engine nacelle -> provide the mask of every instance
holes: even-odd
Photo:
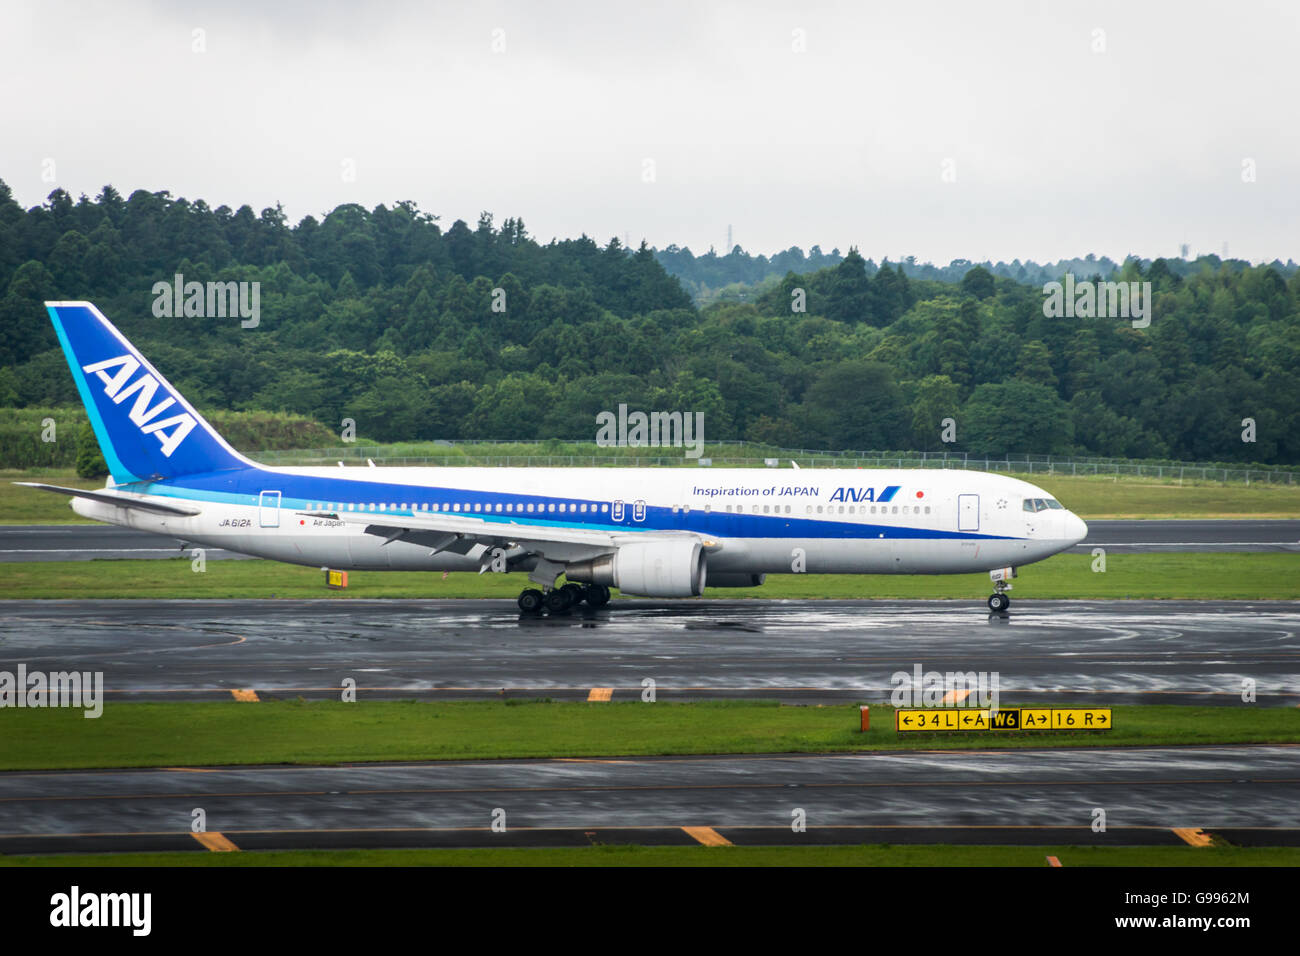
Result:
[[[652,597],[687,597],[702,594],[706,578],[706,556],[699,540],[682,538],[677,540],[662,540],[633,543],[621,546],[615,553],[586,561],[567,564],[564,574],[568,580],[616,587],[625,594]]]

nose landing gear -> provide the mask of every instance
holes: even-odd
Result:
[[[1016,569],[1012,567],[990,570],[990,575],[995,591],[988,599],[987,603],[990,610],[995,613],[1001,613],[1006,612],[1010,605],[1010,598],[1005,592],[1012,590],[1012,585],[1008,582],[1017,575]]]

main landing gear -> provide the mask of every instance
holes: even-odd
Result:
[[[562,586],[548,589],[544,592],[535,588],[525,589],[518,597],[518,605],[521,611],[528,614],[540,613],[544,609],[552,613],[564,613],[579,605],[585,601],[590,607],[599,607],[608,603],[611,596],[610,588],[597,584],[584,585],[570,582]]]
[[[991,571],[990,575],[995,591],[987,600],[990,611],[999,614],[1007,611],[1010,605],[1010,597],[1005,593],[1013,588],[1009,581],[1017,575],[1016,569],[1009,567]]]

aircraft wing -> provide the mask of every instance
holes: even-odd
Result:
[[[553,561],[566,562],[584,560],[615,551],[623,544],[659,537],[668,538],[685,536],[698,538],[707,550],[717,550],[722,546],[717,540],[687,531],[660,531],[628,533],[615,531],[564,527],[523,522],[510,518],[503,520],[487,520],[469,515],[421,514],[406,516],[382,515],[342,512],[302,512],[306,515],[364,525],[367,534],[385,537],[385,544],[398,540],[430,548],[433,552],[448,551],[466,555],[482,556],[486,551],[497,548],[517,554],[535,554]]]

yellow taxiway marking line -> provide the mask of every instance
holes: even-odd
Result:
[[[590,702],[607,702],[611,700],[612,696],[613,688],[605,688],[598,687],[591,688],[587,700]]]
[[[711,827],[682,827],[683,831],[703,845],[710,846],[731,846],[731,842],[722,836]]]
[[[222,833],[218,831],[210,832],[192,832],[191,835],[201,844],[212,852],[232,852],[239,851],[239,848]]]
[[[1209,835],[1204,833],[1202,829],[1198,828],[1172,828],[1172,832],[1185,842],[1192,846],[1199,847],[1205,847],[1211,845],[1211,839]]]
[[[1048,855],[1046,859],[1050,867],[1063,867],[1057,856]]]
[[[231,693],[236,701],[249,702],[258,702],[259,699],[255,690],[251,689],[231,689]]]

